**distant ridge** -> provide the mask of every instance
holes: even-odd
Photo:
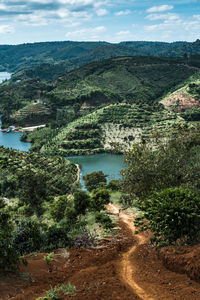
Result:
[[[200,54],[200,40],[196,40],[195,42],[175,42],[171,43],[163,42],[158,42],[136,41],[122,42],[117,44],[113,44],[105,42],[77,42],[71,41],[31,43],[16,45],[0,45],[0,71],[9,71],[14,72],[24,68],[43,63],[52,64],[64,63],[66,71],[68,71],[74,68],[88,63],[94,61],[99,61],[108,58],[120,56],[146,56],[146,55],[171,57],[182,56],[186,53],[188,55]]]

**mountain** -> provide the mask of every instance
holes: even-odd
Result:
[[[122,152],[126,149],[130,149],[133,143],[150,136],[153,131],[161,131],[165,133],[171,130],[174,125],[188,121],[181,115],[183,112],[165,107],[163,101],[167,96],[171,95],[187,84],[194,86],[195,92],[199,88],[194,85],[193,78],[199,78],[199,68],[190,65],[188,59],[181,58],[145,57],[129,57],[122,57],[112,58],[99,62],[94,62],[69,72],[59,77],[48,89],[41,92],[41,102],[50,109],[50,127],[54,128],[53,134],[50,128],[42,129],[24,138],[33,143],[32,150],[40,151],[46,154],[51,154],[68,155],[96,153],[107,151]],[[11,116],[12,123],[18,123],[15,111],[15,117]],[[10,81],[10,91],[14,85]],[[40,116],[37,120],[46,120]],[[24,120],[29,118],[21,119],[22,125]],[[25,84],[21,82],[22,86]]]
[[[124,57],[111,58],[100,62],[94,62],[71,71],[61,76],[54,83],[47,83],[37,79],[26,79],[14,82],[12,80],[0,85],[0,110],[3,115],[2,122],[4,127],[10,123],[23,126],[36,125],[40,123],[42,118],[44,123],[49,122],[54,123],[54,127],[59,127],[95,110],[102,106],[117,103],[125,103],[151,106],[151,109],[157,109],[160,98],[192,75],[197,72],[198,68],[192,66],[183,58],[167,58],[146,56],[134,57],[128,56]]]
[[[117,44],[113,44],[105,42],[74,42],[70,41],[56,42],[30,43],[18,45],[0,45],[0,70],[14,72],[21,70],[25,68],[29,68],[33,66],[37,66],[44,63],[45,66],[49,65],[61,70],[60,74],[93,61],[99,61],[107,58],[121,56],[132,56],[143,55],[164,56],[169,57],[182,56],[186,53],[189,55],[200,54],[200,40],[191,43],[187,42],[176,42],[172,43],[154,42],[140,42],[136,41],[132,42],[124,42]],[[59,64],[59,66],[54,66],[54,64]]]

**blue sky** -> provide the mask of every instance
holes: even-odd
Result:
[[[158,0],[67,0],[0,0],[0,44],[15,44],[31,42],[68,40],[81,41],[106,41],[116,43],[122,41],[139,41],[143,40],[150,41],[194,41],[200,37],[200,0],[165,0]]]

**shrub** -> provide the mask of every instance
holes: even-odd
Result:
[[[44,239],[43,249],[46,250],[51,250],[59,248],[68,246],[70,242],[70,240],[68,236],[68,233],[70,229],[70,227],[67,227],[64,223],[62,227],[52,226],[49,228],[48,229],[45,234]]]
[[[29,219],[25,219],[25,220],[21,222],[14,233],[13,240],[13,242],[14,246],[21,255],[35,251],[39,250],[42,244],[42,237],[40,231],[40,225],[35,221]]]
[[[108,204],[110,199],[110,194],[109,190],[105,189],[95,189],[97,190],[93,190],[91,198],[91,209],[95,211],[99,211],[103,209],[104,209],[104,205]]]
[[[83,177],[87,190],[91,192],[93,190],[99,187],[103,184],[106,184],[107,180],[106,179],[107,175],[106,175],[101,171],[95,171],[90,173],[89,173],[83,176]]]
[[[136,225],[139,225],[140,229],[145,230],[150,227],[154,234],[152,240],[154,242],[158,245],[169,244],[175,242],[179,239],[183,239],[188,243],[195,241],[199,238],[200,224],[200,198],[198,194],[194,191],[192,189],[180,187],[174,188],[168,188],[161,191],[162,192],[155,193],[153,197],[149,200],[144,201],[142,206],[144,213],[144,217],[142,218],[136,219]],[[148,226],[145,222],[144,219],[148,219]]]
[[[95,213],[95,218],[98,223],[102,224],[102,225],[105,229],[109,229],[113,227],[114,226],[113,223],[111,219],[108,215],[98,212]]]
[[[94,235],[90,233],[87,229],[83,228],[78,235],[74,237],[72,242],[72,246],[76,248],[86,248],[91,247],[96,245],[96,239]]]
[[[112,191],[116,191],[120,190],[120,180],[112,180],[108,183],[107,188],[110,189]]]
[[[13,229],[9,221],[9,215],[2,210],[1,208],[0,213],[0,269],[15,269],[19,262],[19,256],[12,242],[12,231]]]
[[[62,219],[64,218],[65,214],[65,210],[67,206],[68,202],[67,196],[61,196],[57,199],[58,200],[54,202],[51,207],[50,212],[51,215],[56,222],[58,222]]]
[[[87,208],[89,207],[90,203],[90,197],[87,192],[80,190],[79,190],[74,193],[74,206],[75,210],[78,215],[81,214],[85,214]]]

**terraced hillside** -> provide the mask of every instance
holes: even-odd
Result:
[[[0,146],[0,190],[2,196],[10,197],[17,196],[18,190],[18,176],[22,170],[29,170],[36,174],[43,174],[46,179],[46,187],[48,191],[48,195],[52,195],[54,196],[60,193],[66,193],[70,192],[73,188],[73,184],[77,182],[78,178],[78,171],[77,166],[65,159],[60,157],[48,157],[42,156],[36,153],[32,154],[17,151],[12,149],[8,149]]]
[[[187,84],[193,93],[198,93],[198,87],[192,83],[193,78],[199,78],[199,71],[197,67],[188,65],[179,58],[173,58],[149,57],[119,57],[89,64],[65,74],[57,79],[54,84],[45,84],[39,81],[35,85],[35,95],[40,94],[40,103],[31,103],[24,102],[25,106],[15,111],[13,106],[12,113],[9,117],[12,122],[21,125],[27,125],[27,118],[34,124],[44,124],[44,120],[50,125],[48,129],[42,129],[32,136],[27,136],[23,139],[34,143],[32,149],[49,154],[76,155],[96,153],[107,151],[119,152],[130,149],[132,144],[149,136],[152,131],[159,130],[166,132],[174,124],[187,121],[182,111],[164,109],[160,101],[178,90]],[[9,86],[13,94],[15,83],[9,82],[6,86],[2,85],[9,97]],[[32,112],[38,105],[40,107],[35,117]],[[22,80],[21,89],[26,84]],[[31,98],[34,99],[34,93]],[[50,129],[54,130],[52,134]]]
[[[62,129],[60,131],[52,140],[48,141],[45,145],[41,145],[41,152],[47,154],[56,154],[64,156],[88,154],[94,154],[102,152],[113,152],[118,153],[130,150],[134,142],[138,142],[145,138],[150,137],[152,133],[157,131],[165,133],[169,131],[177,124],[184,123],[183,119],[177,116],[177,114],[166,110],[154,111],[150,111],[144,108],[141,108],[136,105],[122,103],[120,104],[111,104],[85,116],[78,119]]]
[[[87,106],[96,106],[102,104],[121,102],[124,101],[132,103],[153,103],[157,99],[196,72],[197,68],[186,65],[180,58],[164,58],[152,57],[121,57],[105,60],[101,62],[93,63],[67,73],[59,78],[56,82],[56,87],[49,93],[53,101],[59,101],[66,105],[74,104],[74,103]]]

